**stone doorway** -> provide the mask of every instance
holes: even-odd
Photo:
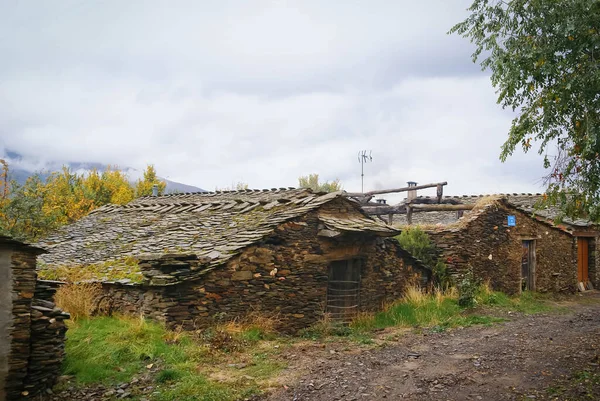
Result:
[[[333,319],[346,322],[350,322],[358,311],[360,300],[360,282],[361,270],[363,262],[361,259],[348,259],[350,260],[334,261],[329,266],[329,270],[327,296],[327,306],[326,310]]]

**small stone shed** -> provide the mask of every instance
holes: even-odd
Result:
[[[578,288],[583,291],[598,285],[598,255],[596,251],[598,234],[597,228],[590,221],[565,219],[561,224],[554,223],[560,211],[552,207],[541,209],[535,207],[543,195],[537,194],[501,194],[497,195],[453,197],[462,203],[475,205],[472,211],[467,212],[461,217],[455,212],[441,212],[421,213],[413,215],[413,223],[424,227],[440,251],[451,272],[458,276],[471,266],[476,276],[489,281],[494,288],[512,294],[528,289],[543,292],[573,292]],[[509,216],[514,216],[514,226],[509,224]]]
[[[52,289],[44,283],[36,280],[36,258],[43,250],[0,235],[0,401],[31,399],[53,386],[59,374],[64,352],[64,346],[66,327],[64,322],[69,316],[56,307],[49,299],[54,295]]]
[[[169,195],[144,197],[123,206],[110,205],[97,209],[81,220],[64,228],[40,243],[50,251],[40,257],[48,270],[67,265],[91,268],[99,274],[106,293],[99,307],[119,312],[140,313],[151,318],[187,328],[204,327],[219,319],[236,319],[252,311],[276,314],[282,322],[281,331],[294,331],[312,324],[326,312],[344,320],[360,310],[376,310],[384,303],[400,298],[408,283],[427,282],[430,272],[400,247],[396,240],[389,237],[399,232],[365,215],[357,203],[345,197],[343,192],[325,194],[303,189],[251,190]],[[127,280],[111,281],[111,274],[130,269]]]

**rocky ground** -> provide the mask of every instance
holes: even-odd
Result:
[[[268,394],[257,398],[265,401],[312,400],[320,401],[349,400],[600,400],[600,292],[594,292],[558,303],[563,312],[529,315],[500,311],[506,322],[490,326],[480,326],[436,332],[425,330],[387,330],[376,333],[375,345],[365,347],[347,341],[299,342],[285,348],[279,356],[289,366],[274,383],[275,389]],[[45,401],[136,399],[147,400],[152,398],[153,382],[152,368],[131,382],[114,387],[75,388],[63,382],[63,390],[47,396]],[[199,400],[213,399],[200,397]]]
[[[533,399],[584,400],[600,400],[600,293],[596,292],[573,302],[564,302],[565,313],[511,316],[507,313],[509,321],[489,327],[477,326],[438,333],[427,332],[397,336],[395,342],[388,341],[381,347],[357,353],[351,350],[338,352],[334,343],[322,351],[309,351],[295,362],[292,357],[289,370],[298,369],[306,372],[298,378],[298,384],[278,390],[265,399],[270,401],[299,400],[525,400]]]

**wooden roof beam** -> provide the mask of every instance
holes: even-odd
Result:
[[[447,185],[447,182],[442,182],[438,183],[434,183],[415,186],[390,189],[380,190],[371,191],[363,193],[355,193],[349,192],[345,193],[346,196],[355,197],[367,197],[376,195],[381,194],[394,193],[410,191],[423,189]]]

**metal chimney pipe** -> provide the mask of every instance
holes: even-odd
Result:
[[[409,202],[416,198],[417,196],[417,191],[415,190],[409,190],[407,193],[407,201]],[[412,181],[409,181],[408,183],[407,181],[408,187],[413,187],[417,186],[417,182]]]
[[[158,196],[159,189],[158,188],[158,184],[154,184],[152,188],[152,196],[156,197],[157,196]]]

